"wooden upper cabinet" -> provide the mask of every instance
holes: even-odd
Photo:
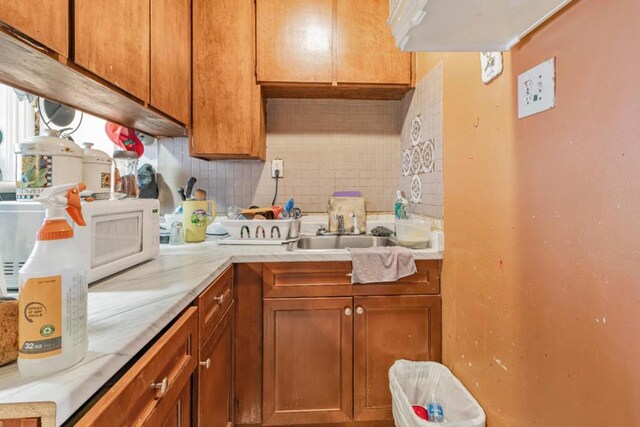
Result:
[[[190,119],[191,81],[191,0],[151,0],[151,19],[150,82],[151,86],[150,101],[152,106],[188,126]]]
[[[69,52],[69,0],[0,0],[0,21],[15,29],[52,50],[66,57]]]
[[[266,97],[385,99],[401,99],[413,84],[413,63],[411,54],[402,52],[396,47],[391,31],[386,22],[389,10],[388,0],[256,0],[257,8],[257,66],[256,70],[257,80],[263,86]]]
[[[260,86],[255,84],[255,3],[250,0],[193,0],[192,11],[193,38],[192,43],[193,96],[192,127],[190,145],[190,154],[195,157],[212,158],[265,158],[265,134],[264,108]]]
[[[75,24],[74,37],[74,62],[143,101],[149,102],[150,62],[150,0],[74,0],[74,20]]]
[[[389,0],[337,0],[337,15],[336,32],[337,36],[336,53],[336,65],[337,75],[337,83],[377,84],[410,85],[412,77],[411,54],[403,52],[395,46],[395,41],[386,20],[389,14]]]
[[[392,420],[391,399],[388,376],[389,369],[396,360],[403,359],[418,361],[441,361],[441,301],[439,296],[390,296],[354,297],[354,417],[355,421]]]
[[[333,59],[333,0],[298,0],[294,1],[278,0],[257,0],[257,79],[261,82],[286,82],[331,83],[333,79],[332,63]]]
[[[350,421],[352,412],[353,330],[352,298],[270,299],[264,301],[263,425],[283,425],[317,423],[337,423]]]

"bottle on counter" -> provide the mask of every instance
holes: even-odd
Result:
[[[397,198],[395,204],[395,219],[408,219],[408,207],[409,203],[407,199],[405,198],[399,189],[396,194],[397,194]]]
[[[113,158],[113,165],[111,181],[112,192],[125,194],[127,198],[138,198],[139,194],[138,177],[138,154],[134,151],[122,150],[114,151]]]
[[[26,262],[19,272],[19,342],[18,367],[21,374],[27,376],[35,376],[44,375],[64,369],[81,361],[88,351],[87,326],[87,289],[86,272],[79,262],[81,255],[72,238],[74,233],[64,214],[65,210],[75,223],[81,226],[86,225],[82,216],[80,198],[80,192],[86,188],[84,184],[68,184],[46,188],[36,200],[46,207],[46,216],[38,234],[36,243]]]

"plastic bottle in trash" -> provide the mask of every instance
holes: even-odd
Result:
[[[436,401],[435,397],[435,393],[436,392],[432,391],[430,400],[427,406],[428,417],[428,421],[434,423],[440,423],[444,422],[444,413],[442,405]]]

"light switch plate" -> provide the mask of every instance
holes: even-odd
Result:
[[[521,119],[550,109],[555,107],[555,57],[525,72],[518,76],[518,117]]]

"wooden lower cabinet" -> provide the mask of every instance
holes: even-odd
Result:
[[[441,361],[441,302],[439,296],[371,296],[369,297],[354,297],[354,421],[392,420],[391,401],[388,376],[389,369],[396,360],[403,359],[419,361]]]
[[[190,380],[184,387],[182,391],[181,391],[177,400],[171,404],[172,409],[162,422],[161,427],[190,427],[192,424],[191,420],[192,406],[191,408],[192,400],[192,385]],[[158,424],[152,424],[150,421],[144,424],[150,427]]]
[[[263,352],[262,421],[264,425],[320,424],[341,423],[374,426],[391,426],[393,422],[388,375],[389,369],[396,360],[441,361],[441,299],[438,261],[419,261],[417,273],[392,284],[350,285],[347,274],[351,271],[350,263],[265,263],[262,270],[263,302]],[[240,396],[246,408],[251,395],[246,393]]]
[[[281,425],[359,421],[391,421],[392,417],[388,375],[389,368],[396,360],[403,359],[421,361],[441,359],[441,304],[439,296],[412,295],[408,296],[387,296],[264,299],[264,363],[263,424],[268,425]]]
[[[197,379],[197,399],[198,427],[226,427],[231,420],[232,386],[232,360],[233,338],[232,329],[234,308],[232,304],[220,322],[200,349],[199,367]]]
[[[173,424],[171,420],[181,422],[191,416],[183,412],[190,412],[190,387],[192,375],[197,365],[198,335],[198,322],[197,307],[189,307],[178,319],[115,384],[75,425],[88,427],[135,426],[190,425],[190,421],[185,424]]]
[[[353,333],[352,298],[293,298],[264,300],[264,336],[263,425],[270,425],[345,422],[351,420],[352,408],[352,343]]]
[[[390,427],[393,423],[388,377],[388,369],[397,359],[441,361],[441,310],[439,261],[419,261],[417,273],[394,284],[352,285],[344,283],[348,266],[341,263],[300,263],[242,264],[221,274],[196,300],[129,369],[74,425],[83,426],[188,426],[207,427],[339,424],[343,426]]]

